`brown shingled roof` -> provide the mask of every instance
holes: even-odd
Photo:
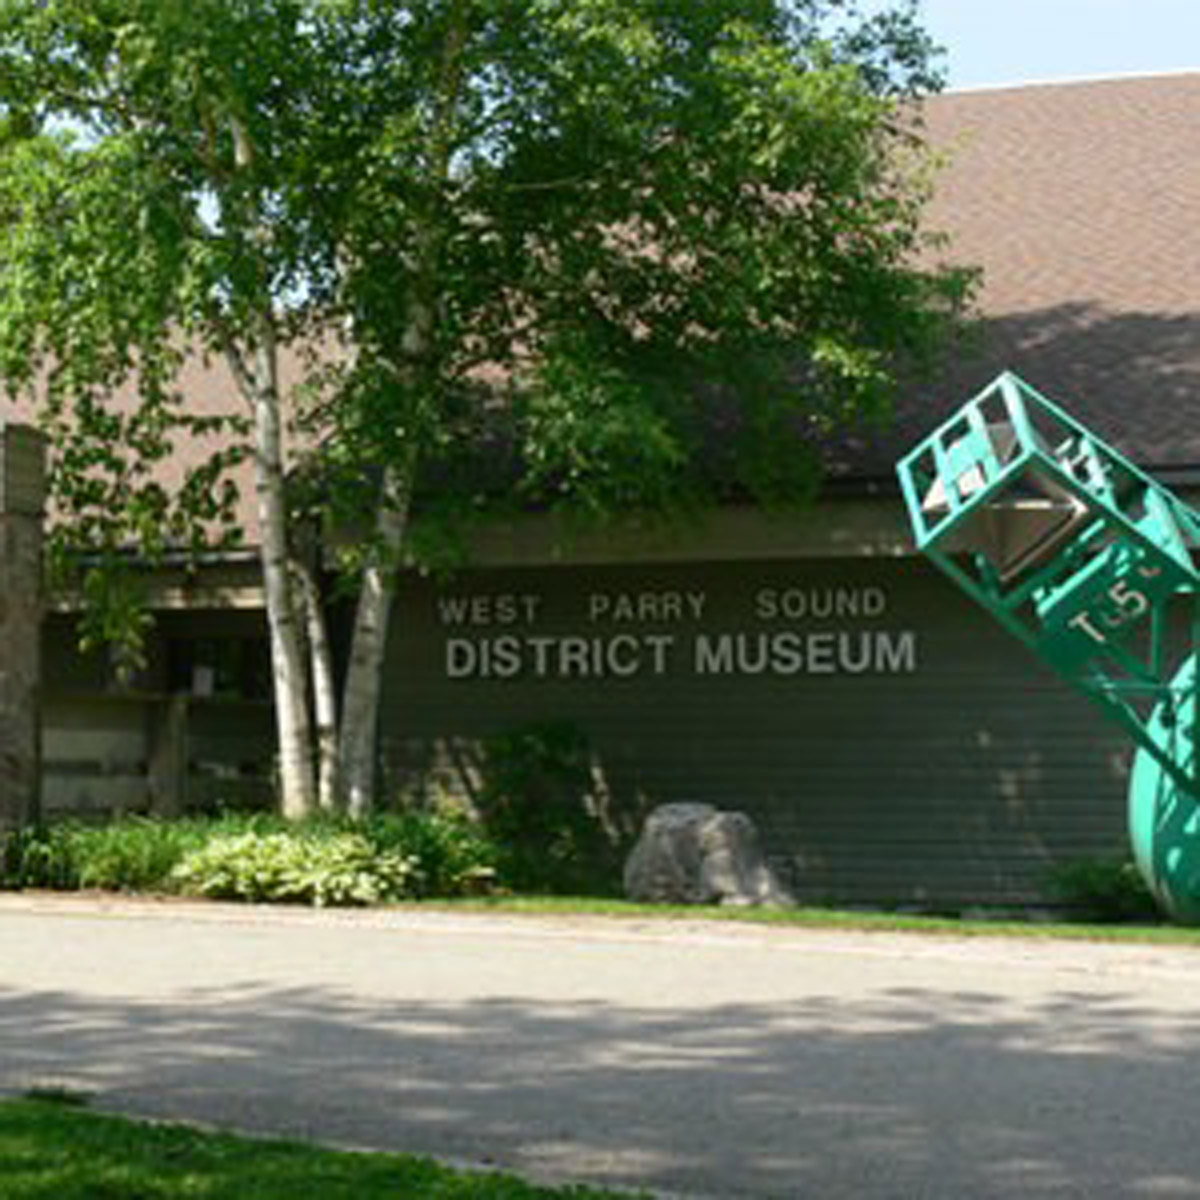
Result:
[[[974,355],[959,352],[932,385],[917,388],[898,405],[896,426],[886,437],[861,441],[842,468],[850,475],[887,474],[896,455],[1008,367],[1122,451],[1152,469],[1200,468],[1200,72],[944,94],[926,102],[927,138],[951,154],[951,166],[940,176],[929,224],[950,234],[949,258],[984,268],[982,344]]]

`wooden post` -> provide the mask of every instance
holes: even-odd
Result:
[[[0,829],[20,827],[35,821],[39,813],[41,764],[40,757],[40,647],[42,612],[42,512],[45,493],[44,472],[44,443],[39,433],[29,428],[12,424],[0,426]]]
[[[151,715],[150,744],[148,770],[151,793],[151,811],[158,817],[180,817],[186,809],[187,795],[188,714],[189,696],[181,691],[170,695],[164,705],[156,706]]]

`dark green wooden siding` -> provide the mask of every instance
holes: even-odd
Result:
[[[117,686],[106,650],[81,653],[74,619],[68,614],[55,614],[45,622],[43,633],[42,745],[43,763],[42,807],[46,817],[98,819],[115,812],[155,812],[174,816],[178,811],[269,806],[273,798],[275,739],[272,705],[266,696],[234,694],[220,690],[229,681],[217,675],[213,695],[191,694],[188,678],[171,678],[172,642],[225,648],[225,660],[239,662],[238,649],[250,645],[266,659],[265,626],[262,613],[224,610],[161,613],[147,646],[147,662],[129,686]]]
[[[601,785],[630,810],[674,800],[699,800],[746,811],[760,824],[770,852],[805,898],[850,902],[942,905],[1028,903],[1045,899],[1046,874],[1057,861],[1121,851],[1124,840],[1124,780],[1128,751],[1120,735],[926,564],[914,559],[813,559],[802,561],[648,567],[530,568],[463,572],[446,585],[406,578],[397,606],[385,687],[382,738],[391,778],[398,788],[431,781],[465,790],[479,763],[479,739],[543,720],[571,721],[590,738]],[[860,633],[874,639],[914,634],[915,669],[896,671],[696,674],[695,637],[788,635],[776,666],[792,668],[808,634],[849,634],[853,666]],[[501,638],[584,638],[607,647],[613,637],[673,638],[664,650],[642,643],[642,669],[626,677],[581,678],[554,669],[561,642],[542,646],[548,669],[538,678],[535,651],[525,643],[525,669],[504,678],[447,678],[446,642],[452,636],[474,643]],[[870,615],[765,617],[754,599],[765,588],[823,611],[831,595],[857,596]],[[439,602],[492,597],[489,624],[456,627],[439,620]],[[589,620],[591,595],[630,596],[636,619],[619,621],[612,610]],[[689,616],[687,606],[636,598],[704,595],[703,616]],[[812,644],[819,668],[836,663],[829,639]],[[628,641],[619,644],[615,662],[627,671],[636,653]],[[498,622],[497,618],[528,615],[526,596],[538,597],[533,621]],[[515,650],[511,642],[498,661],[506,673],[513,667]],[[655,653],[669,656],[668,668],[657,674]]]

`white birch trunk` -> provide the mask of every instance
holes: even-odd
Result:
[[[270,332],[264,329],[256,349],[252,376],[235,348],[227,342],[225,355],[244,395],[250,400],[253,412],[254,448],[253,462],[263,581],[270,639],[279,758],[280,805],[283,816],[299,820],[315,810],[315,793],[307,679],[288,562],[280,408],[276,346]]]
[[[310,666],[318,762],[317,777],[317,802],[320,809],[328,813],[336,811],[340,802],[338,779],[337,710],[331,649],[319,589],[310,571],[297,564],[296,581],[303,600]]]
[[[315,788],[306,668],[289,565],[278,367],[278,346],[268,297],[263,297],[254,322],[253,369],[224,328],[219,329],[225,356],[241,392],[253,410],[253,462],[263,581],[270,638],[279,762],[280,809],[286,819],[301,819],[315,812]],[[257,154],[243,123],[233,114],[229,119],[237,170],[251,170]],[[254,244],[266,242],[265,231],[252,227],[248,231]]]
[[[376,519],[377,552],[363,574],[352,638],[350,659],[344,687],[338,760],[343,803],[350,816],[361,817],[371,810],[375,797],[376,738],[383,665],[397,569],[408,516],[408,479],[400,480],[398,471],[388,470]]]

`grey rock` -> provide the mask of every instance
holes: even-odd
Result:
[[[634,901],[660,903],[788,906],[795,902],[765,861],[756,827],[746,813],[721,811],[705,803],[675,803],[661,806],[649,814],[640,837],[625,863],[624,880],[626,895]]]

